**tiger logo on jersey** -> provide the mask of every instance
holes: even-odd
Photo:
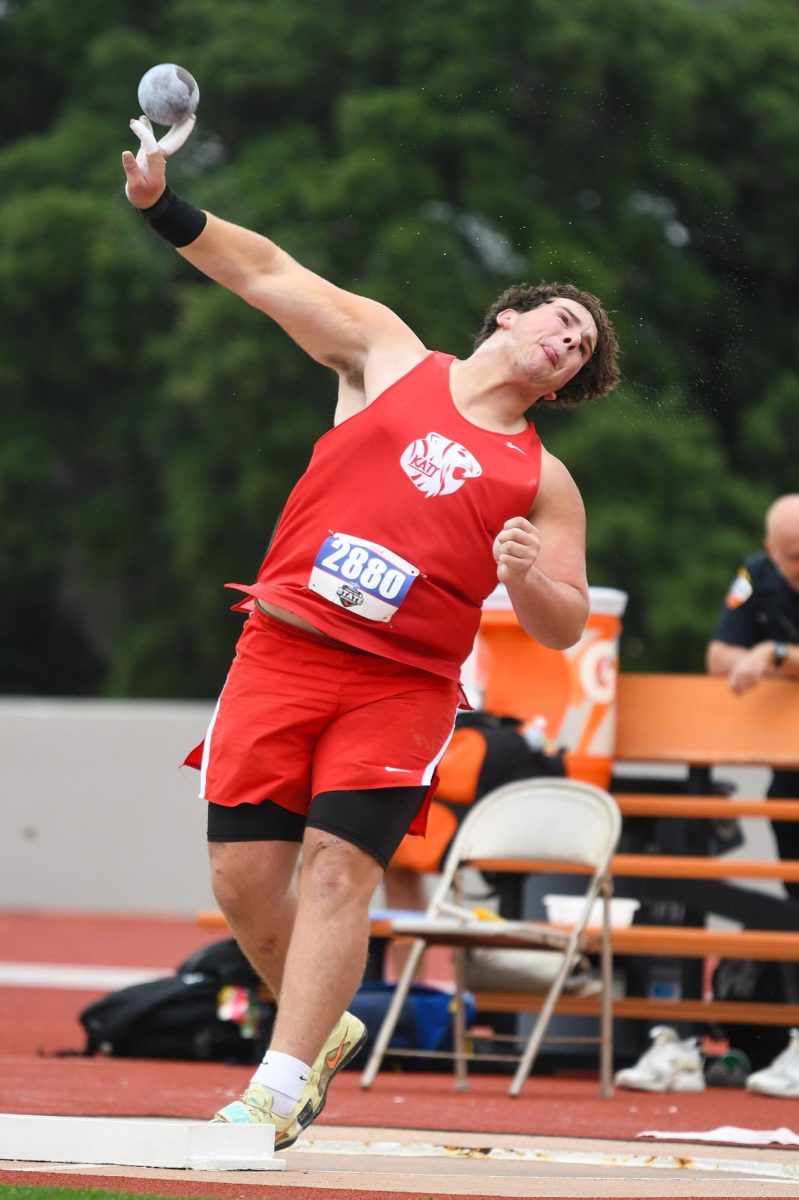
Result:
[[[458,443],[431,431],[426,437],[415,439],[401,455],[400,462],[405,473],[417,488],[428,498],[453,494],[469,479],[479,477],[482,473],[482,468],[471,452]]]
[[[725,600],[725,606],[729,609],[736,609],[742,605],[751,597],[753,590],[750,574],[746,568],[740,568],[727,593]]]

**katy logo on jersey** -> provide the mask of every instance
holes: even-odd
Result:
[[[428,498],[450,494],[458,490],[467,479],[479,477],[482,473],[482,468],[470,451],[458,443],[431,431],[426,437],[415,439],[405,450],[401,456],[400,463],[405,473],[418,489]]]

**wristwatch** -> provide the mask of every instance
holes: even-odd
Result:
[[[784,642],[775,642],[772,654],[772,663],[775,668],[781,667],[785,662],[789,655],[788,645]]]

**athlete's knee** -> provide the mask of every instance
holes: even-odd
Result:
[[[313,894],[319,903],[341,904],[351,902],[360,903],[366,907],[383,874],[383,867],[372,855],[352,843],[334,835],[320,830],[311,829],[307,832],[303,850],[302,889]]]
[[[290,856],[276,855],[276,843],[213,843],[209,844],[212,889],[216,900],[226,917],[232,921],[244,919],[255,910],[264,915],[278,908],[291,891],[296,851]]]

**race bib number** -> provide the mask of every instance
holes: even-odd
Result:
[[[336,605],[350,610],[368,620],[389,622],[397,612],[419,572],[417,568],[386,548],[367,540],[336,532],[326,539],[316,556],[309,582],[310,589]]]

